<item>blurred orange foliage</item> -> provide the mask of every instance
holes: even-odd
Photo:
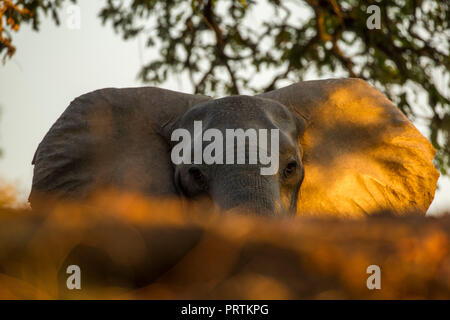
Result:
[[[381,215],[359,220],[328,219],[303,217],[278,219],[210,212],[201,204],[193,205],[179,201],[145,198],[135,194],[127,194],[111,191],[103,192],[83,203],[59,203],[50,208],[37,211],[10,209],[0,209],[0,299],[99,299],[278,299],[418,299],[450,299],[450,214],[438,218],[413,216],[400,218],[387,215]],[[370,290],[366,287],[367,267],[374,264],[381,267],[381,290]],[[74,264],[81,267],[81,290],[66,289],[67,267]]]
[[[10,207],[17,206],[18,204],[17,193],[16,189],[13,185],[0,180],[0,208]]]
[[[17,32],[20,27],[20,18],[30,17],[34,14],[22,5],[16,4],[9,0],[2,0],[0,3],[0,52],[6,47],[6,55],[2,58],[4,63],[7,57],[11,57],[15,52],[16,48],[12,44],[12,40],[10,35],[7,30],[7,26],[13,31]],[[2,25],[5,24],[5,26]]]

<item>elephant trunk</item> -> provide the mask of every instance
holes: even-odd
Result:
[[[260,174],[259,168],[255,168],[251,170],[247,167],[240,169],[224,170],[219,173],[219,177],[215,179],[216,183],[212,186],[211,195],[217,203],[223,210],[241,213],[255,214],[263,216],[274,216],[287,214],[281,202],[280,192],[277,180],[272,176],[265,176]]]

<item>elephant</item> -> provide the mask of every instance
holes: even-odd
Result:
[[[105,88],[85,94],[75,99],[52,126],[39,145],[33,158],[34,172],[29,200],[33,209],[45,204],[44,199],[85,199],[100,189],[110,187],[158,198],[180,198],[194,201],[204,199],[224,212],[252,213],[265,216],[314,215],[329,215],[337,217],[360,217],[387,210],[401,216],[411,212],[425,214],[433,199],[439,174],[432,163],[436,150],[391,101],[364,80],[353,78],[342,78],[299,82],[283,88],[252,96],[239,95],[215,99],[210,96],[187,94],[154,87],[124,88]],[[277,129],[279,133],[279,149],[278,170],[272,175],[260,175],[261,164],[237,164],[173,163],[171,153],[176,145],[173,139],[174,131],[181,128],[193,133],[194,121],[202,121],[203,130],[214,129],[224,133],[228,129]]]

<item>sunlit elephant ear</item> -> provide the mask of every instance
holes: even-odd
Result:
[[[188,109],[193,105],[211,99],[205,96],[186,94],[150,87],[117,89],[111,88],[98,90],[81,96],[73,101],[51,128],[37,148],[33,161],[34,173],[30,201],[33,206],[41,196],[56,198],[76,198],[88,196],[97,188],[122,188],[151,195],[166,196],[175,194],[167,133],[165,129],[169,127]]]
[[[291,108],[307,127],[299,140],[304,152],[305,179],[301,188],[298,203],[298,214],[330,214],[340,216],[360,216],[377,212],[387,209],[397,214],[416,212],[425,214],[433,199],[439,174],[432,162],[436,151],[428,141],[401,112],[380,92],[361,79],[331,79],[330,80],[310,81],[296,84],[260,95],[277,101]]]

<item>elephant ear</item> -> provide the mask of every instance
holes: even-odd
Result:
[[[359,216],[387,210],[399,215],[411,212],[419,212],[425,214],[433,199],[439,174],[432,162],[436,151],[428,141],[401,112],[380,92],[361,79],[330,79],[328,80],[308,81],[265,93],[259,96],[275,100],[289,107],[305,125],[304,133],[298,138],[304,153],[305,178],[299,195],[298,214],[330,214],[338,216]]]
[[[166,129],[173,123],[188,109],[195,104],[211,99],[210,97],[187,94],[151,87],[117,89],[113,88],[102,89],[80,96],[73,101],[51,128],[37,148],[33,161],[34,169],[32,188],[29,199],[33,207],[42,196],[54,198],[76,198],[88,196],[97,188],[104,187],[122,188],[157,196],[169,196],[177,193],[173,184],[173,177],[168,140]]]

